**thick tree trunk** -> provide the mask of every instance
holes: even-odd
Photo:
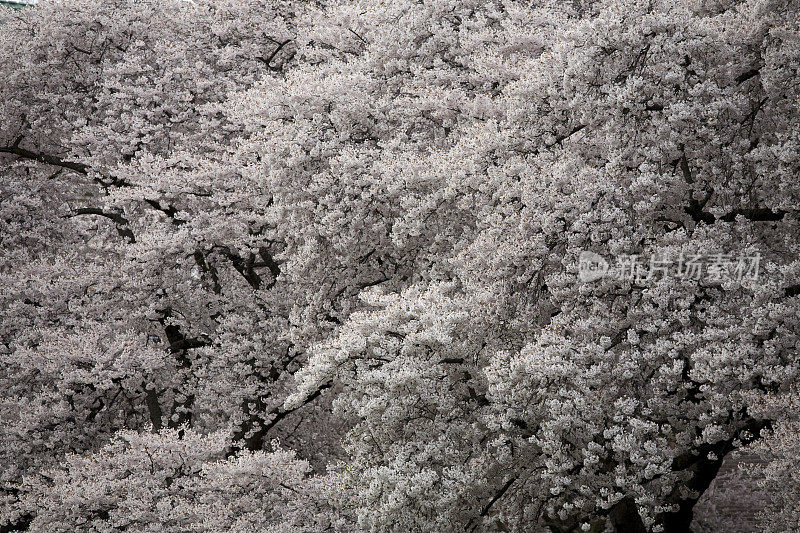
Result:
[[[647,530],[639,514],[633,498],[629,497],[625,497],[613,507],[609,514],[609,518],[616,532],[617,533],[647,533]]]
[[[147,388],[147,382],[143,382],[142,387],[145,393],[145,403],[148,410],[149,416],[154,432],[160,431],[162,427],[162,419],[163,415],[159,400],[158,394],[155,389]]]
[[[722,442],[715,446],[713,452],[716,459],[708,459],[708,451],[704,449],[695,460],[695,464],[689,469],[694,472],[692,478],[687,482],[686,486],[697,494],[695,498],[683,499],[678,502],[679,507],[677,511],[662,514],[660,521],[664,528],[664,533],[692,533],[691,526],[693,518],[693,511],[694,507],[716,477],[722,465],[725,456],[730,450],[731,442]]]
[[[749,419],[732,439],[701,447],[696,455],[676,458],[673,463],[673,469],[692,471],[692,476],[685,486],[697,494],[694,498],[684,499],[675,498],[678,510],[660,515],[658,523],[663,525],[665,533],[690,533],[694,507],[717,476],[726,455],[733,450],[735,441],[739,441],[740,445],[746,445],[755,440],[759,439],[762,430],[771,428],[771,422],[767,420],[761,420]]]

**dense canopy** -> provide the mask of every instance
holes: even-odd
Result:
[[[770,460],[747,472],[770,496],[759,530],[785,533],[800,529],[798,390],[800,334],[800,4],[795,0],[432,0],[169,0],[163,1],[41,0],[34,9],[0,9],[0,487],[0,531],[417,532],[689,532],[695,507],[730,455],[746,445]],[[615,267],[586,276],[586,259]],[[719,531],[733,531],[737,521],[719,517]]]

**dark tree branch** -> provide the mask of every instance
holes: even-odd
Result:
[[[132,243],[136,242],[135,236],[129,227],[129,222],[122,214],[113,212],[104,211],[99,208],[85,207],[87,208],[78,208],[69,216],[92,215],[96,215],[105,217],[113,221],[119,235]]]
[[[751,209],[736,209],[722,216],[720,219],[726,222],[732,222],[740,215],[751,221],[758,222],[781,221],[786,213],[784,210],[773,210],[765,208],[753,208]]]
[[[281,271],[278,262],[274,260],[268,248],[260,246],[258,254],[262,261],[256,262],[255,254],[249,254],[247,258],[242,257],[226,246],[219,245],[215,247],[219,249],[222,254],[229,259],[236,270],[247,282],[254,290],[260,289],[263,281],[261,277],[254,269],[264,267],[268,268],[273,278],[266,287],[268,290],[274,286]]]
[[[257,421],[249,428],[245,427],[249,424],[242,427],[234,434],[233,439],[237,443],[232,446],[228,453],[229,456],[234,454],[243,449],[247,449],[253,451],[263,449],[264,442],[267,434],[271,429],[292,413],[311,403],[319,397],[323,390],[330,388],[331,384],[329,383],[323,385],[305,399],[301,404],[294,408],[286,409],[279,405],[264,414],[272,417],[270,421],[266,423],[262,423]],[[255,403],[263,405],[263,401],[259,399]],[[256,424],[259,429],[252,429]],[[246,436],[249,432],[250,436]]]
[[[583,125],[578,125],[572,129],[569,133],[557,136],[555,142],[547,147],[549,148],[557,144],[558,145],[562,145],[563,141],[569,138],[573,135],[583,130],[587,126]]]
[[[262,280],[259,274],[254,271],[255,257],[251,252],[248,257],[244,258],[232,252],[228,251],[228,256],[234,267],[254,290],[258,290],[261,286]]]
[[[712,214],[702,209],[702,204],[692,199],[692,203],[689,207],[685,207],[685,212],[689,214],[696,223],[703,222],[709,225],[713,224],[719,220],[726,222],[734,222],[737,216],[741,216],[744,218],[753,222],[774,222],[782,220],[787,212],[783,210],[773,210],[765,208],[735,209],[725,214],[718,218]]]
[[[467,526],[467,531],[474,532],[480,525],[480,519],[485,518],[488,514],[491,508],[497,501],[501,499],[511,486],[519,477],[519,474],[507,480],[495,493],[492,498],[481,510],[479,517],[474,517]]]
[[[366,45],[369,45],[369,43],[360,35],[356,32],[350,28],[348,28],[348,31],[354,35],[361,41]]]
[[[278,43],[278,45],[274,51],[266,58],[260,56],[255,58],[265,64],[269,69],[274,70],[279,69],[273,66],[272,65],[272,61],[283,48],[293,40],[289,39]]]
[[[683,209],[696,223],[703,222],[709,225],[715,223],[715,217],[710,213],[703,210],[712,193],[709,192],[703,202],[700,202],[690,195],[690,205]],[[685,152],[683,152],[679,161],[682,173],[687,184],[692,185],[695,181],[690,168]]]
[[[155,388],[147,388],[147,382],[141,384],[145,394],[145,403],[154,432],[158,432],[162,427],[162,421],[163,413],[159,401],[158,393],[156,392]]]
[[[264,247],[259,247],[259,254],[261,257],[264,265],[269,269],[271,274],[272,274],[273,280],[267,288],[271,288],[276,283],[277,279],[281,272],[279,265],[279,263],[275,261],[270,252],[268,248]]]
[[[88,175],[91,167],[85,164],[66,160],[57,156],[33,151],[22,148],[19,145],[23,137],[19,137],[9,146],[0,147],[0,153],[5,153],[16,155],[21,158],[36,161],[66,169],[72,170],[83,175]],[[186,221],[175,218],[177,211],[174,206],[170,205],[164,209],[157,201],[146,199],[145,201],[154,208],[166,214],[173,222],[173,224],[178,225],[184,224]],[[104,187],[112,185],[122,187],[128,187],[132,185],[126,181],[113,178],[108,178],[106,175],[107,181],[95,177],[95,181]]]
[[[33,160],[74,171],[84,175],[88,174],[89,167],[84,164],[68,161],[56,156],[47,154],[34,152],[17,146],[21,139],[19,138],[10,146],[0,147],[0,153],[6,153],[16,155],[24,159]]]
[[[518,475],[510,479],[498,490],[490,501],[485,505],[481,511],[480,516],[483,517],[487,516],[489,511],[494,504],[506,493],[511,486],[518,478]]]
[[[189,338],[181,331],[180,327],[170,321],[173,315],[173,310],[169,307],[160,311],[159,322],[164,329],[167,338],[169,351],[175,356],[178,371],[187,371],[192,365],[187,350],[208,345],[208,341]],[[172,412],[168,422],[168,428],[177,428],[185,424],[190,424],[192,415],[191,411],[195,395],[185,392],[183,401],[174,400]],[[180,390],[174,390],[175,395],[179,394]]]
[[[738,86],[739,85],[752,78],[760,74],[760,69],[755,68],[745,72],[738,76],[735,80]]]
[[[149,205],[155,209],[165,214],[171,221],[175,226],[179,226],[184,224],[188,221],[176,218],[177,213],[177,209],[173,206],[169,205],[165,208],[161,206],[160,202],[156,200],[147,199],[143,200]]]
[[[701,202],[691,197],[689,206],[684,207],[684,211],[697,223],[703,222],[708,225],[712,225],[719,220],[726,222],[734,222],[737,216],[741,216],[753,222],[773,222],[782,220],[788,211],[782,210],[773,210],[766,208],[737,208],[723,215],[718,218],[714,215],[704,209],[713,193],[713,189],[706,193],[706,197]],[[690,169],[688,161],[684,152],[678,161],[687,184],[692,185],[695,181]]]
[[[193,256],[198,266],[203,273],[207,274],[211,277],[212,285],[212,291],[216,294],[221,294],[221,286],[216,268],[215,268],[207,263],[205,254],[202,251],[198,250],[194,252]]]

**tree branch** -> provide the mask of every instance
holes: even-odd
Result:
[[[745,72],[738,76],[735,80],[738,86],[739,85],[752,78],[760,74],[760,69],[755,68]]]
[[[169,351],[175,356],[178,370],[187,370],[192,366],[186,350],[209,345],[208,341],[195,338],[188,338],[175,323],[169,323],[174,311],[169,307],[160,311],[161,315],[159,322],[164,329],[167,338]],[[191,424],[191,411],[194,400],[194,395],[187,392],[183,401],[174,400],[171,415],[168,422],[168,427],[177,428],[185,424]],[[174,393],[179,394],[178,389]]]
[[[572,129],[569,133],[557,136],[555,142],[547,147],[549,148],[557,144],[561,145],[564,140],[568,139],[568,138],[584,129],[586,126],[582,124],[577,126]]]
[[[278,45],[274,51],[266,58],[262,57],[256,57],[256,59],[260,61],[266,65],[269,69],[274,70],[279,70],[279,68],[275,67],[271,64],[273,60],[277,55],[286,45],[292,41],[290,38],[286,40],[278,43]]]
[[[113,212],[104,211],[99,208],[86,207],[77,209],[71,214],[67,216],[71,217],[83,215],[96,215],[106,217],[115,223],[115,226],[120,236],[126,239],[131,243],[135,243],[136,241],[135,237],[129,226],[129,222],[122,214]]]
[[[59,157],[47,154],[34,152],[17,146],[21,139],[19,138],[10,146],[0,147],[0,153],[6,153],[16,155],[24,159],[34,160],[51,165],[56,166],[74,171],[84,175],[88,174],[89,166],[84,164],[75,162],[67,161]]]
[[[148,199],[143,200],[149,205],[155,209],[165,214],[171,221],[175,226],[179,226],[184,224],[188,221],[175,218],[177,214],[177,210],[173,205],[168,205],[166,208],[162,207],[159,201]]]
[[[256,415],[252,412],[250,423],[245,424],[237,430],[233,437],[234,442],[242,442],[243,446],[239,444],[234,444],[228,452],[228,456],[233,455],[244,448],[252,451],[256,451],[262,449],[267,433],[276,425],[289,415],[314,401],[321,395],[322,391],[331,387],[330,383],[321,386],[313,393],[304,399],[301,404],[295,407],[289,409],[285,409],[280,405],[275,407],[266,413],[266,416],[270,416],[274,417],[268,423],[264,424],[251,418]],[[252,431],[252,434],[248,437],[245,436]],[[260,397],[256,403],[262,402]],[[255,425],[261,426],[254,430]]]
[[[158,432],[162,427],[162,421],[163,413],[160,404],[158,394],[154,388],[147,388],[147,383],[143,382],[142,387],[145,393],[145,403],[154,432]]]
[[[501,499],[515,481],[520,478],[518,474],[508,480],[501,488],[497,490],[492,498],[481,510],[479,517],[483,518],[487,516],[492,506],[500,499]],[[474,518],[470,522],[473,526],[468,530],[471,532],[475,531],[479,525],[479,521]]]

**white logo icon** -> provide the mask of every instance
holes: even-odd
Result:
[[[595,253],[588,251],[582,251],[579,257],[579,279],[583,282],[591,282],[601,278],[609,271],[609,266],[606,260],[601,256]]]

